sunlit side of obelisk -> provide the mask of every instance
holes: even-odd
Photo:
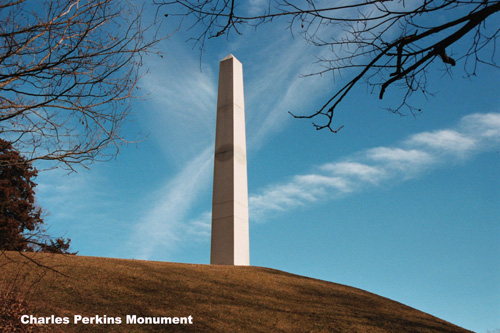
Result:
[[[211,260],[211,264],[236,265],[249,265],[249,237],[248,200],[245,123],[243,81],[242,65],[232,54],[220,61],[217,109],[213,192],[212,211]]]

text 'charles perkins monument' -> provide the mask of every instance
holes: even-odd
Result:
[[[243,77],[242,65],[232,54],[220,61],[217,109],[214,170],[212,213],[211,264],[238,265],[249,265],[249,235],[248,200],[245,123]]]

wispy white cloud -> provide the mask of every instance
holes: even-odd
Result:
[[[151,135],[170,160],[175,159],[180,168],[176,176],[167,180],[154,197],[147,199],[152,202],[142,209],[146,212],[144,218],[134,224],[130,239],[127,245],[132,257],[149,258],[161,248],[163,252],[174,251],[182,240],[191,235],[195,238],[206,237],[210,229],[210,213],[204,213],[191,220],[189,218],[195,205],[195,199],[204,189],[210,178],[211,150],[207,146],[213,147],[216,111],[217,79],[213,72],[217,66],[205,66],[201,73],[195,54],[183,54],[183,49],[179,48],[180,53],[161,59],[152,58],[149,65],[151,72],[140,86],[149,94],[148,108],[141,117],[151,131]],[[288,44],[289,38],[284,38],[280,45],[295,52],[278,52],[275,44],[270,50],[257,72],[267,74],[259,78],[250,66],[244,66],[247,118],[248,146],[254,149],[276,129],[281,127],[289,119],[287,105],[292,105],[307,94],[306,89],[299,89],[299,71],[290,72],[291,64],[301,63],[300,58],[305,52],[297,43]],[[244,50],[245,44],[233,45],[234,53],[238,57],[238,49]]]
[[[409,138],[408,143],[411,145],[423,145],[446,152],[457,153],[462,152],[466,152],[474,148],[475,143],[475,139],[467,136],[468,135],[452,130],[442,130],[440,131],[419,133]]]
[[[177,247],[185,234],[184,228],[190,207],[199,194],[208,184],[212,161],[213,149],[207,148],[195,158],[189,162],[181,172],[169,181],[148,200],[150,204],[143,207],[145,214],[141,220],[133,226],[132,232],[126,247],[131,257],[142,259],[150,259],[153,255],[158,254],[168,257]]]
[[[148,60],[148,66],[151,72],[140,82],[141,88],[147,94],[147,98],[138,117],[150,133],[152,139],[156,141],[168,158],[181,164],[204,149],[208,143],[214,140],[215,115],[217,92],[217,78],[209,66],[201,72],[195,54],[187,54],[185,49],[173,41],[168,41],[172,51],[167,54],[162,58],[152,56]]]
[[[499,145],[500,141],[500,113],[489,113],[487,114],[475,114],[464,117],[455,128],[446,129],[433,132],[425,132],[413,135],[394,146],[388,147],[378,147],[366,150],[347,158],[343,161],[327,163],[316,168],[317,172],[294,176],[288,181],[268,186],[259,192],[250,196],[249,201],[251,219],[255,221],[264,220],[275,213],[290,210],[313,202],[330,200],[341,197],[385,181],[403,181],[417,176],[428,169],[442,165],[457,159],[463,159],[486,149],[493,144]]]
[[[462,159],[485,150],[493,144],[499,145],[500,141],[500,113],[490,113],[488,114],[476,114],[464,117],[455,128],[446,129],[434,132],[425,132],[412,135],[398,144],[390,147],[378,147],[365,150],[338,161],[323,164],[314,168],[315,172],[292,176],[288,181],[272,184],[249,196],[250,216],[251,222],[262,222],[277,214],[288,212],[298,208],[340,198],[386,182],[403,181],[416,177],[426,170],[444,165],[457,159]],[[210,236],[210,223],[211,215],[210,211],[206,211],[185,224],[184,236],[191,239],[208,241]],[[463,155],[466,150],[468,155]]]
[[[261,15],[265,12],[268,7],[269,3],[267,0],[251,0],[249,1],[248,2],[248,15],[250,16]]]
[[[476,137],[490,140],[483,140],[482,144],[492,143],[496,143],[500,138],[500,113],[488,113],[486,114],[472,114],[464,117],[461,122],[460,125],[464,132]]]
[[[278,29],[274,32],[262,31],[250,35],[250,39],[265,40],[268,46],[261,50],[258,57],[249,65],[243,64],[245,80],[245,97],[248,141],[248,147],[254,150],[260,149],[261,145],[274,134],[284,129],[293,118],[288,112],[299,114],[307,114],[311,112],[311,101],[323,94],[326,86],[331,87],[330,78],[317,76],[305,78],[300,76],[311,72],[311,63],[316,61],[313,47],[300,38],[294,39],[282,31],[286,29],[286,22],[280,22],[282,30]],[[235,55],[246,50],[243,43],[240,50],[235,50]]]
[[[209,66],[200,71],[195,58],[186,55],[182,57],[176,56],[165,59],[165,63],[158,59],[153,59],[150,66],[155,68],[143,83],[142,88],[146,90],[150,96],[148,103],[152,109],[148,110],[147,125],[152,130],[152,135],[170,158],[176,159],[181,168],[176,176],[168,180],[155,197],[151,198],[151,205],[144,207],[145,217],[135,224],[128,245],[132,257],[148,258],[161,249],[164,253],[175,250],[183,239],[203,239],[209,236],[211,212],[202,213],[193,219],[189,219],[195,204],[195,198],[202,191],[210,178],[211,155],[205,147],[209,145],[213,146],[216,110],[216,98],[217,80]],[[261,53],[266,55],[261,62],[255,61],[253,67],[244,65],[247,129],[247,145],[255,150],[276,131],[284,127],[291,117],[286,113],[294,107],[305,105],[307,100],[320,91],[321,80],[316,79],[306,82],[298,77],[304,65],[309,63],[307,45],[300,41],[291,41],[288,36],[277,38],[269,49]],[[317,181],[317,177],[299,176],[296,181],[301,186]],[[236,58],[240,52],[244,53],[245,43],[231,45]],[[302,200],[300,196],[301,190],[289,187],[290,194],[295,191],[298,197],[290,205]],[[343,186],[332,177],[329,184],[338,187]]]
[[[425,151],[411,148],[408,149],[396,147],[379,147],[367,150],[364,154],[367,158],[375,163],[379,163],[385,170],[396,169],[405,173],[405,177],[411,177],[414,173],[418,173],[423,168],[436,162],[436,157],[430,153]]]
[[[200,240],[205,240],[210,238],[211,232],[211,211],[206,211],[194,219],[190,220],[186,223],[186,236],[195,241]]]
[[[151,111],[148,123],[156,140],[169,156],[177,159],[181,170],[160,189],[148,208],[145,217],[136,223],[130,243],[141,258],[148,258],[160,248],[174,250],[179,242],[187,237],[198,239],[209,238],[211,212],[207,211],[190,220],[196,198],[210,178],[211,155],[205,147],[213,144],[215,121],[217,79],[215,71],[217,66],[205,66],[201,73],[196,55],[174,54],[164,60],[155,60],[158,64],[142,85],[150,94]],[[486,141],[499,137],[498,114],[466,116],[457,127],[434,132],[426,132],[413,135],[393,146],[373,148],[334,162],[315,167],[313,171],[292,177],[287,181],[270,185],[250,195],[250,214],[252,220],[264,220],[275,212],[286,211],[311,203],[340,197],[389,180],[414,178],[423,171],[436,166],[447,159],[462,158],[480,150]],[[247,144],[253,150],[257,150],[273,133],[282,129],[291,118],[286,112],[291,111],[300,113],[310,100],[324,93],[324,78],[301,79],[299,74],[310,73],[313,53],[309,46],[301,40],[292,41],[281,32],[266,36],[260,32],[229,44],[230,52],[238,56],[245,53],[253,38],[272,38],[269,49],[262,50],[260,60],[254,57],[251,65],[244,64],[247,129]],[[263,4],[259,1],[254,1],[254,10]]]
[[[370,166],[362,163],[349,161],[351,162],[344,162],[328,163],[321,166],[320,170],[329,172],[345,177],[354,178],[358,178],[363,181],[371,182],[372,183],[376,183],[385,177],[386,173],[384,169],[378,166]]]
[[[307,175],[300,175],[295,177],[295,180],[298,184],[302,184],[306,186],[322,186],[326,187],[333,188],[343,191],[349,191],[349,187],[346,179],[341,177],[336,177],[314,174],[309,174]]]

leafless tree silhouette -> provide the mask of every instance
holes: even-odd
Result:
[[[105,0],[18,0],[0,2],[0,133],[2,138],[12,143],[31,162],[38,160],[52,161],[51,165],[62,166],[73,171],[75,165],[87,166],[94,161],[115,156],[123,139],[120,135],[120,128],[129,112],[131,98],[138,79],[142,56],[157,42],[153,31],[148,39],[144,34],[149,30],[141,25],[141,9],[124,2]]]
[[[499,21],[500,1],[489,0],[369,0],[341,1],[333,2],[313,0],[267,0],[259,15],[245,15],[249,12],[247,3],[230,0],[156,0],[160,8],[166,8],[168,15],[176,15],[186,18],[192,18],[195,26],[201,27],[193,39],[202,50],[207,39],[232,34],[242,34],[244,25],[257,26],[287,18],[291,33],[300,33],[307,41],[320,48],[329,48],[330,57],[317,57],[321,70],[306,75],[330,74],[338,75],[349,70],[356,71],[352,79],[336,90],[320,109],[305,116],[294,116],[298,118],[313,118],[326,116],[326,120],[314,125],[317,130],[327,128],[336,133],[341,127],[333,126],[334,111],[355,85],[365,82],[383,98],[388,88],[396,83],[403,87],[401,103],[397,108],[388,109],[396,113],[413,113],[421,111],[408,103],[409,97],[416,92],[427,94],[426,87],[431,64],[439,64],[446,70],[462,61],[467,76],[475,76],[477,66],[483,64],[498,68],[495,58],[500,26]],[[449,54],[450,46],[460,42],[460,54]]]

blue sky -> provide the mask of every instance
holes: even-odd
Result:
[[[250,255],[252,264],[357,287],[403,303],[479,333],[500,328],[500,119],[498,70],[480,66],[477,77],[465,79],[460,61],[451,75],[445,75],[439,65],[431,75],[429,90],[437,93],[431,99],[417,98],[413,101],[423,110],[422,115],[401,117],[383,109],[396,104],[399,90],[392,87],[382,102],[363,85],[358,86],[337,110],[336,121],[345,127],[337,134],[314,130],[310,120],[293,119],[288,113],[307,114],[319,108],[351,73],[335,80],[328,76],[298,77],[314,70],[313,62],[320,51],[286,30],[286,21],[247,30],[242,37],[209,40],[200,66],[199,55],[186,40],[188,35],[182,30],[158,45],[165,57],[151,56],[144,61],[149,72],[139,84],[144,97],[133,102],[133,114],[123,130],[129,139],[143,137],[144,141],[122,147],[117,159],[69,175],[63,170],[45,171],[38,176],[37,201],[49,213],[45,219],[51,234],[72,238],[72,248],[82,255],[208,264],[210,255],[210,221],[218,62],[232,52],[242,63],[244,72],[250,217]],[[168,20],[160,29],[166,36],[174,29]],[[450,54],[460,54],[460,46],[455,46]]]

